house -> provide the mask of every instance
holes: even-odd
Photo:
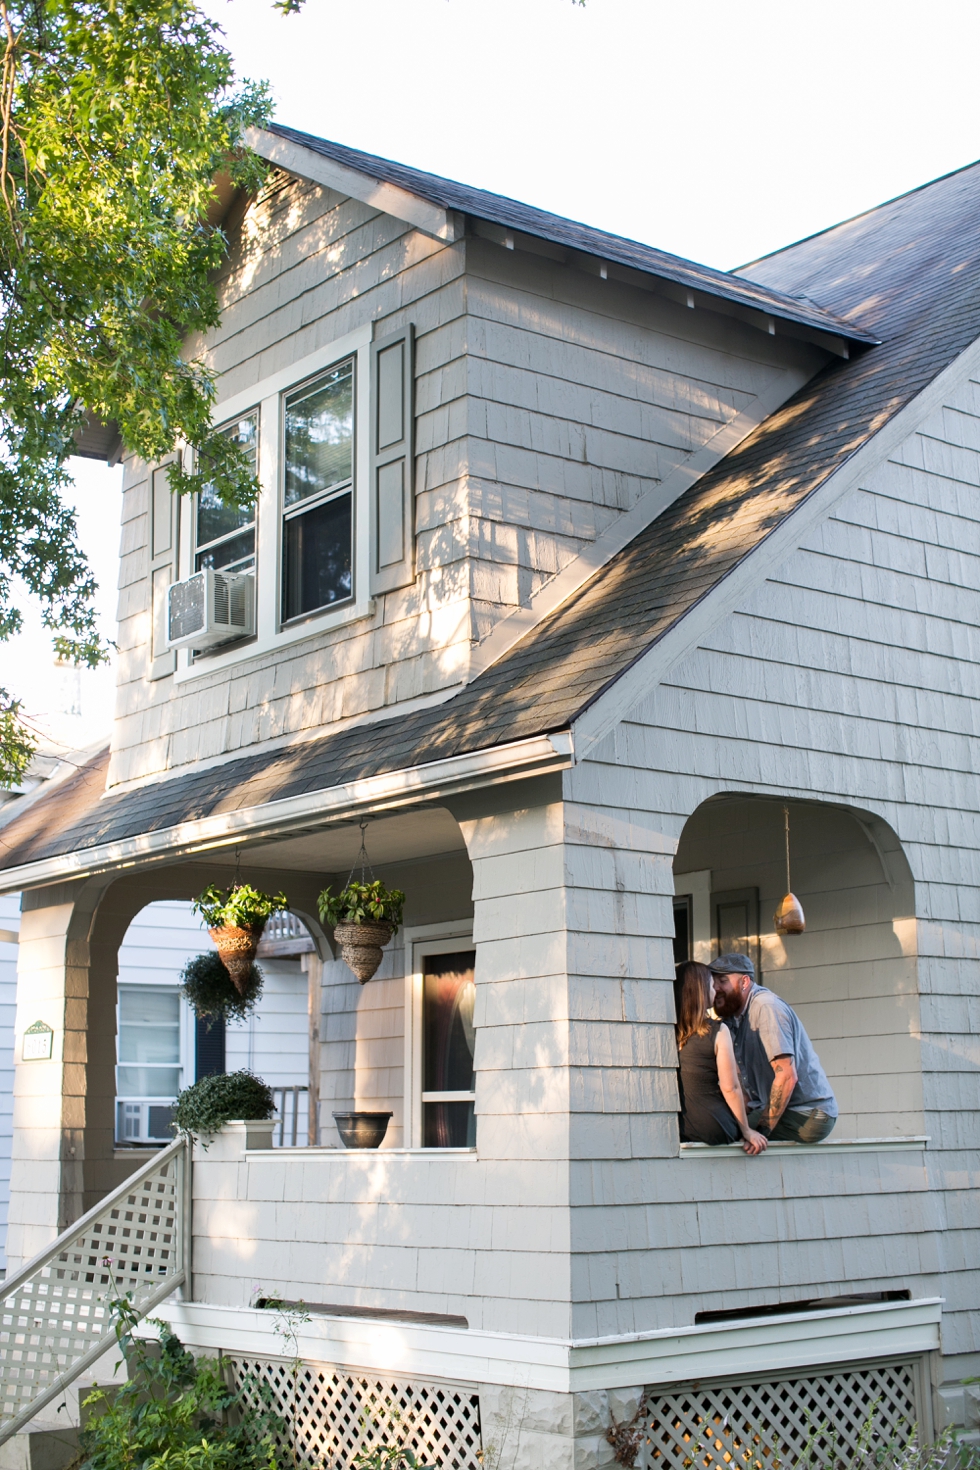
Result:
[[[2,888],[22,892],[9,1255],[24,1262],[125,1178],[111,1141],[116,954],[127,925],[147,904],[188,899],[210,880],[282,885],[312,941],[314,1138],[305,1148],[269,1149],[268,1128],[233,1123],[194,1158],[192,1223],[172,1209],[194,1279],[161,1307],[189,1345],[223,1352],[291,1406],[302,1455],[346,1467],[365,1422],[398,1408],[397,1432],[444,1467],[612,1465],[618,1424],[640,1433],[639,1463],[774,1463],[819,1431],[851,1446],[868,1414],[977,1433],[977,1258],[980,587],[980,168],[977,164],[727,275],[276,124],[254,141],[273,169],[260,197],[223,200],[231,250],[221,278],[222,327],[197,343],[219,376],[217,420],[253,451],[262,490],[253,521],[173,501],[163,467],[128,459],[121,557],[118,703],[110,748],[24,806],[3,830]],[[674,955],[713,953],[746,948],[812,1035],[842,1108],[837,1130],[820,1145],[775,1144],[761,1157],[679,1143],[672,986]],[[316,893],[356,864],[362,829],[373,870],[408,893],[405,922],[375,979],[360,987],[317,922]],[[237,623],[205,649],[168,636],[168,591],[201,569],[250,574]],[[330,1114],[353,1107],[393,1114],[380,1151],[341,1149]],[[769,918],[786,888],[785,808],[806,933],[781,937]],[[21,1060],[23,1032],[39,1020],[52,1030],[51,1058]]]

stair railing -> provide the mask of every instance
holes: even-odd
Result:
[[[143,1318],[179,1286],[190,1296],[191,1141],[181,1136],[164,1149],[7,1280],[0,1282],[0,1445],[14,1435],[100,1357],[115,1342],[115,1326],[109,1300],[129,1294],[138,1317]]]

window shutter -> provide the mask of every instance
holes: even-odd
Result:
[[[176,577],[177,549],[179,530],[179,500],[171,491],[169,481],[169,463],[152,470],[150,485],[150,521],[149,534],[151,597],[151,642],[148,677],[153,680],[172,674],[176,666],[176,655],[168,646],[166,635],[167,590]]]
[[[371,595],[387,592],[410,584],[414,579],[414,366],[413,362],[414,328],[410,326],[378,340],[371,345],[371,453],[370,476],[371,504]]]

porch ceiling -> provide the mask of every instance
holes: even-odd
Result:
[[[376,868],[452,853],[465,853],[465,846],[458,823],[445,808],[430,808],[371,820],[366,831],[366,844],[372,866]],[[247,866],[257,865],[271,869],[330,873],[350,870],[355,861],[360,847],[361,834],[357,823],[345,822],[313,832],[241,847],[242,863]],[[208,860],[212,865],[234,868],[236,861],[234,849],[221,848]]]

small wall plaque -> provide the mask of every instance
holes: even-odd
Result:
[[[53,1029],[42,1021],[37,1021],[26,1029],[23,1038],[22,1060],[28,1060],[51,1059],[53,1047]]]

